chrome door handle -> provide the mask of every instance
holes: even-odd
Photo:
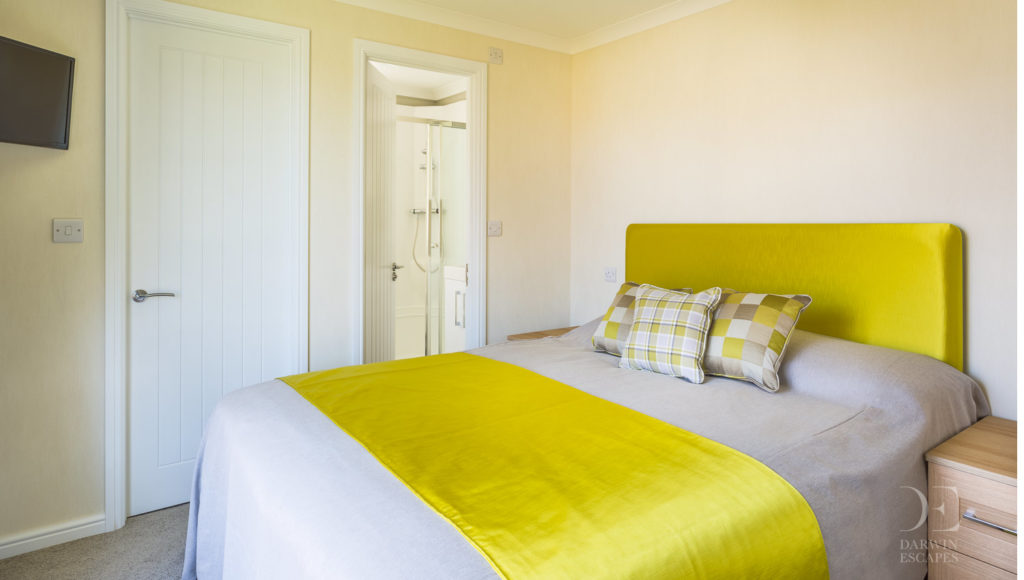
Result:
[[[391,266],[392,275],[391,279],[393,280],[391,281],[397,281],[398,277],[397,272],[398,269],[400,269],[404,268],[404,265],[399,265],[395,262],[393,262]]]
[[[962,518],[988,527],[996,529],[1015,536],[1017,535],[1017,531],[985,520],[976,516],[974,508],[970,508],[962,514]]]
[[[140,303],[144,302],[147,298],[154,297],[174,297],[176,294],[167,292],[150,293],[143,289],[136,289],[131,297],[134,302]]]

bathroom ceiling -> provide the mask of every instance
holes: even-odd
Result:
[[[338,0],[345,3],[518,42],[569,53],[575,53],[723,4],[729,0]]]
[[[441,99],[455,93],[466,90],[467,82],[466,78],[462,76],[379,62],[370,62],[371,66],[373,66],[395,85],[395,89],[402,95],[433,100]]]

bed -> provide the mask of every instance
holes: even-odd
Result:
[[[823,538],[829,575],[834,578],[924,578],[926,570],[924,452],[989,413],[981,388],[962,372],[962,249],[960,232],[948,224],[792,225],[651,224],[630,226],[626,234],[627,277],[667,287],[725,286],[812,294],[815,300],[789,342],[781,372],[782,389],[772,395],[738,380],[710,377],[703,384],[689,384],[672,377],[620,368],[615,356],[594,351],[591,342],[597,319],[560,338],[492,345],[471,352],[476,356],[512,364],[655,419],[715,441],[761,462],[795,488],[814,512]],[[370,452],[288,384],[274,380],[234,392],[223,400],[209,421],[199,455],[190,511],[184,578],[497,578],[496,567],[459,530],[402,482]]]

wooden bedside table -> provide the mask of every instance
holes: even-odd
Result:
[[[928,462],[929,508],[928,526],[929,546],[928,576],[930,580],[971,578],[988,579],[1016,578],[1017,513],[1016,504],[1016,422],[993,417],[987,417],[925,454]]]
[[[548,337],[555,337],[563,335],[578,327],[576,326],[562,328],[545,330],[510,335],[506,336],[508,341],[532,340]]]

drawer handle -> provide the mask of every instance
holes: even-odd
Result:
[[[962,517],[970,521],[986,526],[1017,536],[1017,531],[1015,530],[1004,527],[977,517],[974,508],[970,508],[963,513]]]

